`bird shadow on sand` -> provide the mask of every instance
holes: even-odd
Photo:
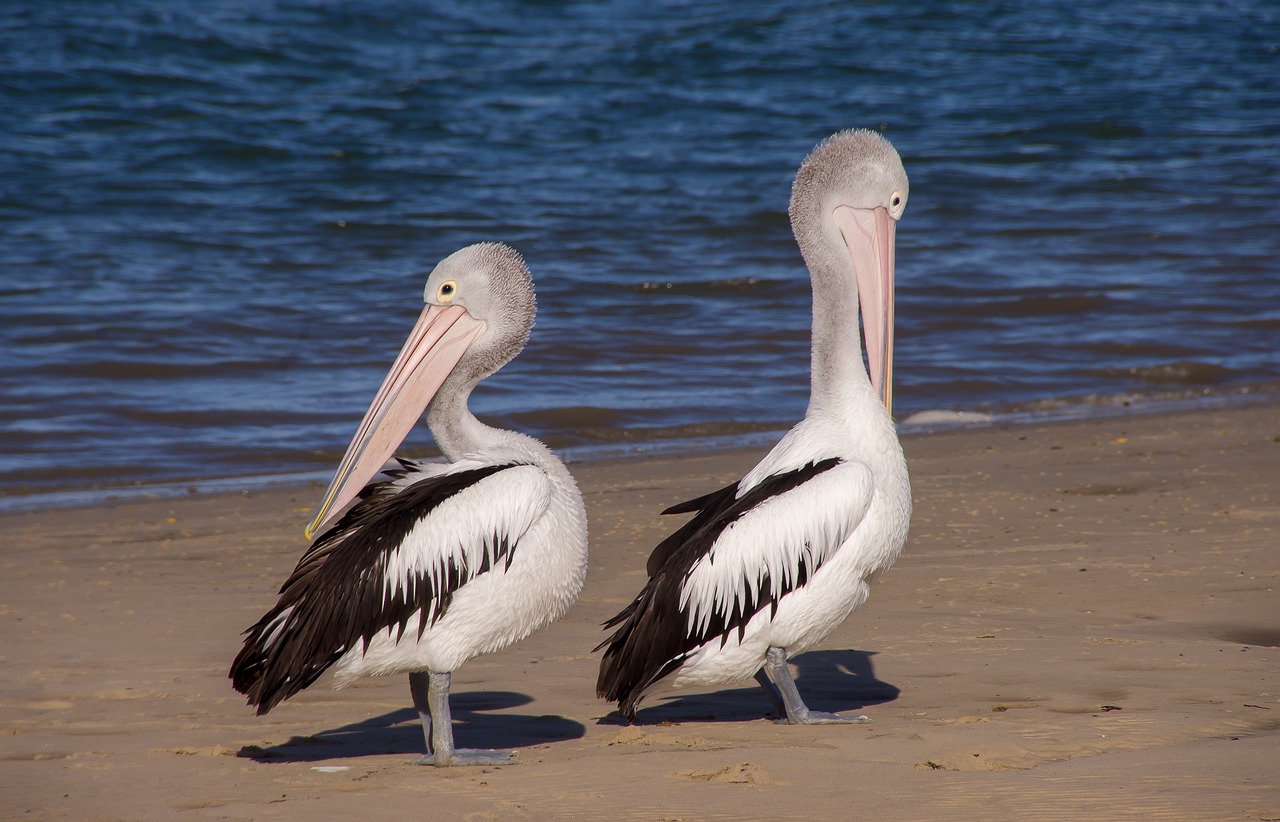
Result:
[[[867,707],[893,701],[900,693],[899,688],[876,677],[872,661],[875,652],[852,650],[830,650],[804,653],[790,661],[797,686],[807,706],[812,710],[840,713],[859,711]],[[637,713],[636,724],[654,724],[664,722],[723,721],[747,721],[764,718],[776,719],[769,698],[758,684],[754,682],[745,686],[713,691],[700,690],[686,694],[676,693],[645,706]],[[599,724],[625,724],[616,710],[601,720]]]
[[[236,755],[262,762],[311,762],[367,756],[397,754],[412,757],[426,753],[422,724],[415,709],[409,707],[339,727],[320,731],[312,735],[291,737],[288,741],[268,746],[247,745],[240,749]],[[523,693],[504,691],[455,692],[450,699],[455,741],[459,747],[476,748],[517,749],[584,737],[584,724],[560,716],[501,713],[492,713],[531,703],[533,698]]]

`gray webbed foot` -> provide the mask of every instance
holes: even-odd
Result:
[[[775,686],[781,701],[780,718],[774,721],[779,724],[802,725],[829,724],[865,724],[871,721],[867,716],[847,716],[826,712],[812,711],[804,704],[787,664],[785,651],[778,647],[772,647],[767,650],[765,668],[755,677],[771,696],[774,696],[773,689],[767,686],[768,679],[764,675],[765,669]]]
[[[516,751],[507,751],[484,749],[455,749],[450,757],[443,761],[438,761],[439,757],[434,754],[424,756],[411,760],[412,764],[444,767],[451,766],[497,766],[518,764],[516,757]]]
[[[809,725],[824,724],[864,724],[871,723],[871,719],[863,715],[855,716],[847,716],[828,712],[812,711],[807,710],[789,715],[774,721],[778,724]]]
[[[494,766],[517,764],[516,752],[484,749],[458,749],[454,747],[451,714],[449,705],[450,673],[410,673],[411,692],[422,723],[427,750],[427,755],[412,760],[412,764],[427,765],[440,767],[485,765]]]

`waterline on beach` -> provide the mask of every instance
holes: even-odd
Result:
[[[1108,397],[1086,396],[1073,402],[1046,400],[1007,407],[997,411],[924,410],[897,422],[900,436],[911,437],[961,429],[1088,420],[1105,420],[1123,416],[1189,412],[1262,404],[1276,404],[1280,411],[1280,386],[1271,385],[1220,392],[1203,391],[1173,396],[1127,394]],[[211,478],[196,477],[152,483],[80,485],[29,493],[0,495],[0,514],[63,508],[76,508],[159,499],[173,499],[200,494],[251,493],[271,489],[312,487],[319,493],[331,477],[331,469],[270,473],[249,473]],[[786,432],[784,427],[695,436],[676,436],[671,429],[629,430],[612,441],[559,448],[558,453],[568,464],[642,457],[665,457],[744,450],[761,451],[770,447]],[[426,459],[438,458],[433,451],[426,451]]]

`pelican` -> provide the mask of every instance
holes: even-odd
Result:
[[[635,599],[604,626],[617,629],[596,650],[604,649],[597,684],[598,696],[618,703],[624,720],[633,721],[640,701],[657,690],[712,686],[755,678],[769,695],[780,722],[795,724],[865,722],[869,719],[808,710],[797,689],[786,660],[818,644],[869,596],[869,583],[897,559],[906,539],[912,503],[907,468],[891,416],[895,228],[907,202],[908,181],[896,150],[881,135],[865,130],[848,130],[825,139],[804,160],[793,183],[789,212],[794,235],[811,274],[813,296],[811,394],[805,417],[741,481],[665,510],[666,514],[694,513],[693,517],[656,547],[647,561],[648,581]],[[870,371],[863,363],[858,321],[860,309]]]
[[[473,387],[514,358],[525,345],[536,314],[532,278],[520,254],[504,244],[486,243],[462,248],[439,263],[426,281],[424,308],[348,448],[306,534],[320,532],[280,590],[278,602],[245,633],[244,645],[229,670],[234,685],[261,714],[321,679],[340,688],[365,675],[408,673],[412,699],[421,719],[428,754],[414,762],[439,766],[512,763],[516,752],[455,748],[449,706],[450,673],[474,656],[504,648],[562,616],[583,588],[587,559],[587,522],[581,495],[570,473],[548,448],[532,437],[487,426],[472,415],[466,404]],[[425,409],[429,427],[448,464],[429,464],[399,459],[399,467],[381,470]]]

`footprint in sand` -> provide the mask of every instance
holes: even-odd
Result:
[[[752,763],[746,762],[727,766],[718,770],[710,771],[680,770],[670,775],[674,778],[688,780],[738,784],[766,785],[789,784],[776,778]]]

